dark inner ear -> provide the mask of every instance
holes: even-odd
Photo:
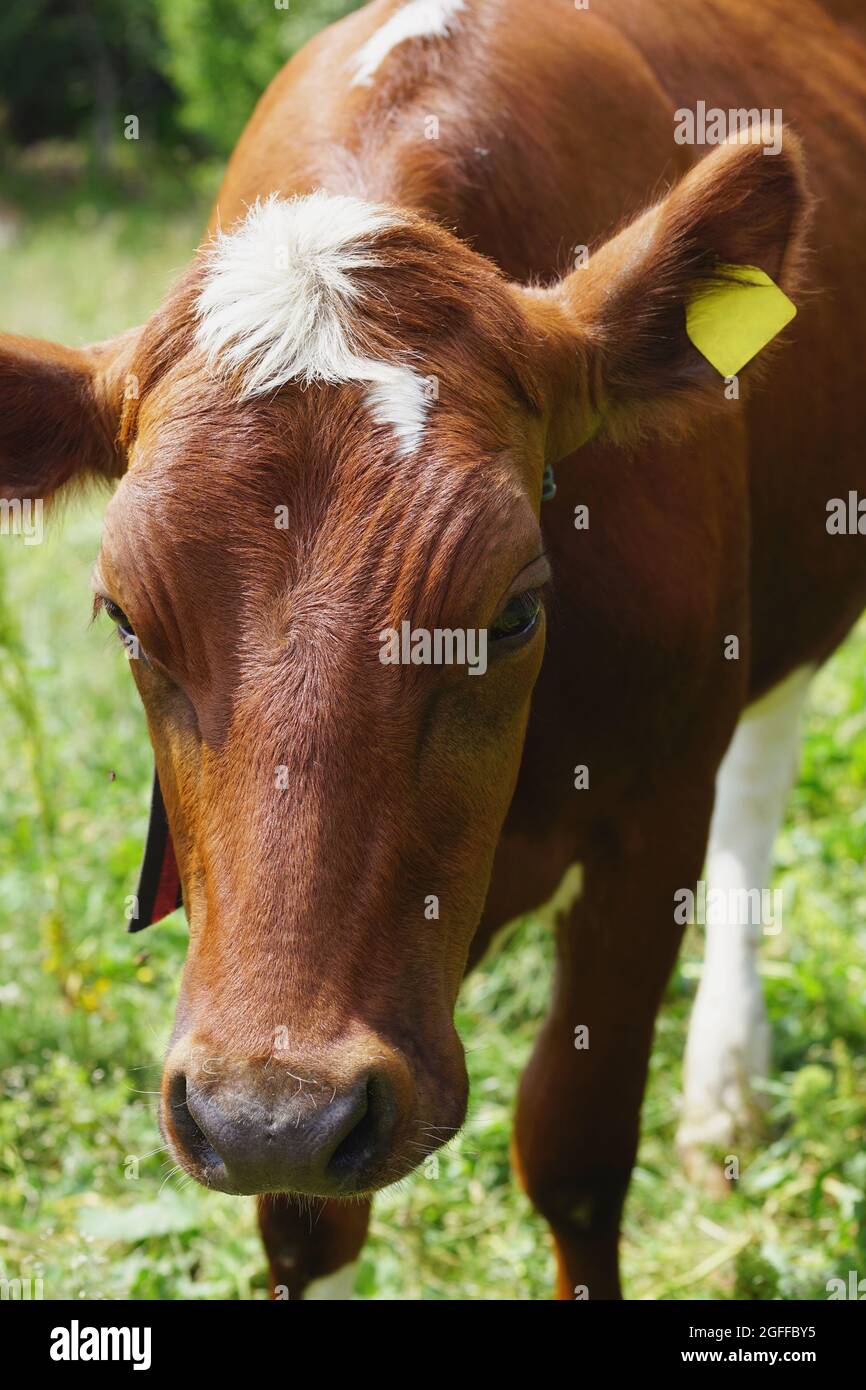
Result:
[[[761,146],[728,145],[710,160],[706,172],[701,165],[683,186],[681,200],[675,198],[672,208],[672,231],[716,262],[757,266],[784,288],[791,289],[800,231],[807,207],[802,156],[797,138],[786,131],[784,149],[777,155],[765,155]]]
[[[114,379],[107,374],[115,359],[113,344],[78,350],[23,337],[1,335],[0,340],[0,496],[7,498],[48,498],[72,482],[120,476],[124,461],[115,444],[117,415],[113,399]]]

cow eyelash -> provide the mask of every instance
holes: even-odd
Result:
[[[543,606],[542,589],[537,587],[513,595],[501,609],[488,630],[491,641],[510,647],[521,645],[530,638],[538,625]]]
[[[93,616],[96,617],[100,611],[105,611],[110,620],[115,624],[122,639],[130,639],[134,637],[135,633],[130,621],[122,609],[113,600],[101,595],[95,595],[93,609]]]

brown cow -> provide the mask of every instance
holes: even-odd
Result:
[[[350,1202],[403,1175],[463,1121],[467,1078],[451,1015],[461,979],[502,923],[548,899],[572,864],[583,864],[582,890],[559,916],[555,998],[519,1093],[515,1147],[522,1181],[555,1233],[562,1295],[617,1296],[617,1223],[634,1156],[654,1016],[683,932],[674,902],[701,874],[719,766],[744,707],[834,650],[866,602],[864,541],[827,532],[827,500],[866,487],[862,383],[866,148],[864,51],[850,7],[796,0],[681,0],[676,6],[597,0],[585,11],[568,0],[379,0],[314,39],[269,87],[233,156],[211,225],[220,229],[144,328],[82,352],[9,337],[0,343],[0,473],[7,497],[46,497],[77,478],[120,479],[107,513],[94,587],[112,618],[141,644],[134,674],[146,709],[190,923],[190,945],[163,1086],[163,1128],[174,1156],[201,1183],[235,1192],[315,1194],[324,1202],[312,1236],[288,1203],[260,1199],[273,1280],[294,1295],[352,1260],[365,1236],[366,1206]],[[748,397],[696,352],[685,332],[686,307],[730,276],[730,264],[758,267],[796,299],[800,313]],[[745,790],[727,786],[717,848],[750,887],[747,809],[793,758],[766,734],[747,743]],[[412,633],[485,634],[487,665],[387,663],[382,641],[408,623]],[[727,143],[706,151],[708,109],[732,124]],[[542,479],[555,463],[558,494],[541,508]],[[692,1143],[715,1078],[694,1101]]]

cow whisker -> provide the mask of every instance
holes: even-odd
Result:
[[[163,1180],[159,1189],[158,1196],[161,1195],[162,1191],[165,1186],[175,1174],[183,1171],[181,1164],[176,1164],[169,1172]]]

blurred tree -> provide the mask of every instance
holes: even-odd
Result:
[[[143,135],[155,140],[168,138],[177,129],[174,112],[178,101],[165,75],[168,62],[153,0],[29,0],[7,0],[0,12],[0,102],[4,110],[6,131],[13,141],[24,145],[48,138],[86,141],[102,163],[114,141],[122,137],[124,116],[138,115]]]
[[[14,143],[27,144],[50,138],[85,141],[100,163],[105,163],[113,143],[123,137],[126,117],[137,116],[142,140],[161,144],[176,139],[182,129],[199,148],[227,154],[270,78],[315,31],[357,7],[362,0],[121,0],[5,0],[0,10],[0,127]]]
[[[222,153],[229,153],[260,95],[276,72],[315,32],[359,6],[362,0],[289,0],[285,8],[273,0],[155,0],[167,44],[167,73],[181,97],[180,118],[185,127],[206,138],[213,148]]]

